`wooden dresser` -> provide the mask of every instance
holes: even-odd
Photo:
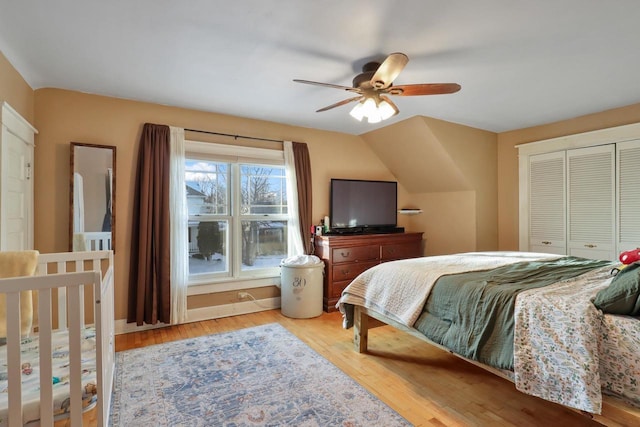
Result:
[[[369,234],[361,235],[324,235],[315,237],[315,254],[324,261],[325,265],[323,300],[323,307],[326,312],[336,311],[335,306],[346,286],[358,275],[369,268],[383,262],[422,256],[422,232],[416,233]]]

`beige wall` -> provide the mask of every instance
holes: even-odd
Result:
[[[30,86],[25,81],[22,77],[8,61],[4,55],[0,51],[0,101],[5,101],[30,123],[34,125],[34,93]]]
[[[395,179],[377,156],[369,149],[360,137],[216,114],[55,89],[42,89],[35,92],[36,127],[39,131],[35,153],[35,247],[43,252],[67,251],[68,247],[70,141],[117,146],[116,221],[116,320],[126,317],[127,280],[129,267],[129,232],[132,220],[133,194],[138,142],[143,123],[148,122],[227,133],[306,142],[309,148],[313,179],[313,217],[316,222],[328,212],[329,178],[336,177]],[[209,305],[228,303],[230,296],[221,297],[202,295],[190,297],[189,307],[202,306],[204,300]],[[200,134],[188,133],[187,138],[195,138]],[[406,197],[401,190],[400,198]],[[273,288],[271,294],[278,292]]]
[[[408,218],[410,231],[423,231],[425,240],[424,255],[435,255],[469,251],[497,249],[497,135],[494,133],[427,117],[414,117],[362,135],[372,149],[408,191],[408,202],[399,206],[423,209],[423,213]]]
[[[516,145],[529,142],[590,131],[640,122],[640,104],[635,104],[630,106],[618,108],[545,125],[507,132],[499,133],[498,138],[498,217],[499,228],[498,232],[499,250],[518,250],[518,225],[518,162]]]
[[[479,243],[477,210],[478,200],[476,191],[455,191],[451,192],[421,193],[412,195],[412,200],[424,211],[420,215],[410,216],[413,231],[424,231],[424,255],[429,256],[474,251],[478,250]]]

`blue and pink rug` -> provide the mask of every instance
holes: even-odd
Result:
[[[361,426],[410,426],[406,420],[305,344],[279,324],[274,323],[227,333],[206,336],[116,353],[116,373],[110,423],[115,426]]]

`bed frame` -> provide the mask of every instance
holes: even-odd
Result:
[[[366,353],[368,345],[369,316],[377,320],[409,334],[436,347],[448,352],[466,361],[501,377],[513,382],[512,376],[506,371],[494,368],[474,360],[466,358],[455,353],[443,346],[430,340],[416,329],[410,328],[376,311],[360,306],[354,305],[354,340],[355,350],[361,353]],[[621,425],[625,426],[630,425],[640,425],[640,409],[631,406],[627,404],[620,399],[603,394],[602,410],[602,414],[593,414],[571,408],[569,408],[606,425]]]
[[[21,380],[20,327],[20,291],[34,290],[34,308],[37,303],[37,320],[34,324],[34,330],[40,337],[40,425],[52,426],[54,422],[52,380],[51,333],[59,329],[67,329],[69,334],[70,394],[70,425],[82,425],[83,410],[82,401],[81,332],[85,325],[85,314],[95,326],[96,334],[97,401],[96,408],[97,426],[108,425],[115,359],[114,347],[113,256],[112,251],[94,251],[45,254],[38,255],[38,266],[35,276],[0,279],[0,293],[6,294],[7,314],[7,339],[9,423],[10,427],[23,425]]]

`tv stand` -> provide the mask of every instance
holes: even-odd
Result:
[[[325,270],[323,288],[323,307],[325,311],[331,312],[336,310],[335,306],[340,297],[343,290],[357,275],[374,266],[383,262],[423,256],[421,232],[407,233],[397,232],[382,234],[349,234],[335,235],[335,234],[316,236],[314,240],[315,254],[325,262]]]
[[[353,228],[342,228],[332,229],[324,234],[326,235],[331,236],[357,235],[380,234],[389,234],[404,233],[404,227],[355,227]]]

